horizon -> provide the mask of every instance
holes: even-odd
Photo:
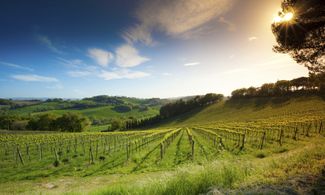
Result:
[[[142,98],[175,98],[210,93],[218,93],[229,96],[233,90],[249,86],[257,87],[264,83],[286,80],[308,75],[308,69],[298,64],[288,55],[275,53],[271,49],[276,42],[271,30],[272,21],[280,9],[281,0],[264,1],[252,0],[243,1],[235,0],[208,0],[168,1],[163,4],[157,0],[127,1],[107,1],[99,0],[90,2],[86,1],[76,3],[62,1],[48,2],[35,0],[27,2],[13,1],[3,2],[0,11],[0,24],[3,28],[0,34],[0,97],[9,98],[17,98],[22,97],[75,99],[99,95],[120,96]]]

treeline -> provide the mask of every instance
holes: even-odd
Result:
[[[203,96],[195,96],[194,98],[186,100],[180,99],[174,102],[168,103],[164,105],[160,108],[160,114],[156,116],[144,119],[134,119],[126,120],[124,126],[123,124],[124,129],[130,129],[143,127],[156,124],[162,121],[163,120],[181,115],[191,111],[198,108],[202,108],[203,107],[214,103],[220,101],[225,97],[221,94],[207,93],[209,94],[207,94]]]
[[[28,130],[51,131],[74,132],[80,132],[85,130],[90,124],[89,118],[83,116],[79,114],[71,113],[66,113],[61,116],[57,116],[52,114],[45,114],[36,116],[28,117],[30,118],[13,115],[0,115],[0,129],[13,130]]]
[[[295,79],[289,80],[280,80],[275,83],[265,83],[260,87],[254,88],[256,87],[243,88],[232,91],[232,98],[257,97],[262,97],[283,96],[297,94],[314,94],[325,95],[325,73],[321,73],[323,74],[312,75],[308,77],[300,77]]]

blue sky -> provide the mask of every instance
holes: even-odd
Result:
[[[2,0],[0,8],[0,97],[50,97],[79,98],[103,94],[139,97],[171,97],[202,94],[210,92],[228,94],[233,90],[241,87],[258,86],[266,82],[274,82],[281,79],[290,79],[309,74],[303,66],[297,64],[287,55],[274,53],[271,48],[275,43],[270,26],[273,18],[280,8],[280,0],[199,0],[143,0],[139,1],[119,0],[72,0],[68,1],[60,0],[55,1],[37,0],[22,1],[14,0]]]

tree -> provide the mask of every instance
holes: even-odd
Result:
[[[18,120],[18,117],[13,115],[3,115],[1,116],[0,117],[0,129],[12,130],[11,129],[13,128],[11,128],[13,123],[14,123],[15,120]]]
[[[282,11],[278,15],[278,19],[272,25],[272,30],[278,44],[273,48],[275,52],[286,53],[292,56],[295,61],[300,64],[306,66],[311,74],[316,74],[325,72],[325,5],[324,0],[284,0],[281,5]]]
[[[280,80],[276,82],[274,86],[275,94],[278,95],[282,95],[287,94],[290,90],[290,82],[286,80]]]
[[[110,130],[115,131],[113,130],[118,130],[123,129],[125,125],[124,126],[124,122],[120,119],[114,118],[116,119],[113,119],[111,123],[111,127]]]
[[[272,83],[266,83],[262,85],[259,91],[259,94],[262,96],[267,96],[265,97],[272,96],[273,96],[274,92],[274,86],[276,86]]]
[[[90,122],[88,118],[83,116],[79,114],[71,113],[67,113],[56,119],[55,124],[57,129],[62,131],[73,132],[80,132],[90,125]]]
[[[232,97],[236,98],[243,97],[246,95],[247,91],[247,89],[245,88],[240,88],[242,89],[237,89],[232,92]]]

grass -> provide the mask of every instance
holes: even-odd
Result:
[[[203,109],[188,113],[166,122],[161,125],[164,126],[188,126],[219,122],[244,122],[271,118],[281,116],[288,116],[300,118],[303,116],[316,115],[321,116],[325,116],[325,101],[321,97],[315,96],[308,97],[295,97],[287,99],[288,98],[256,98],[225,101],[209,106]]]
[[[178,170],[171,179],[165,178],[161,179],[156,179],[144,186],[138,183],[131,185],[127,185],[123,184],[111,186],[99,190],[94,194],[182,194],[195,194],[206,193],[214,189],[225,192],[230,190],[239,193],[245,189],[258,184],[271,185],[283,181],[290,177],[295,177],[308,174],[315,175],[319,174],[325,165],[325,148],[320,145],[324,140],[324,138],[316,138],[302,147],[291,151],[286,154],[283,153],[274,155],[260,160],[251,160],[241,157],[238,158],[234,157],[212,162],[199,167],[195,166],[186,167]]]
[[[51,155],[47,161],[36,162],[30,166],[13,166],[4,161],[0,162],[0,192],[9,194],[16,193],[55,193],[60,194],[64,193],[79,194],[87,193],[96,194],[197,194],[218,191],[225,193],[259,192],[259,186],[285,185],[289,178],[294,180],[298,177],[317,176],[325,166],[325,148],[323,144],[325,140],[324,136],[300,137],[298,142],[286,137],[282,146],[268,141],[262,150],[248,144],[243,151],[233,150],[220,150],[213,146],[213,143],[197,132],[193,131],[195,146],[194,161],[190,157],[191,147],[188,140],[187,133],[183,130],[167,148],[164,158],[160,161],[159,140],[153,142],[139,152],[133,153],[130,159],[126,161],[125,153],[118,152],[108,155],[104,155],[105,161],[101,162],[97,158],[94,165],[89,165],[85,157],[80,154],[75,158],[62,156],[59,167],[52,166],[54,159]],[[242,122],[259,120],[272,122],[273,119],[284,118],[302,119],[308,116],[325,116],[325,102],[319,97],[306,97],[304,98],[282,99],[249,99],[218,103],[196,112],[189,113],[163,124],[164,127],[187,126],[207,124],[238,121]],[[88,110],[89,114],[98,113],[102,116],[106,112],[98,108]],[[106,126],[91,127],[90,131],[98,131]],[[43,186],[54,183],[55,188],[51,189]],[[67,162],[62,161],[67,158]],[[290,186],[295,190],[295,186]]]

